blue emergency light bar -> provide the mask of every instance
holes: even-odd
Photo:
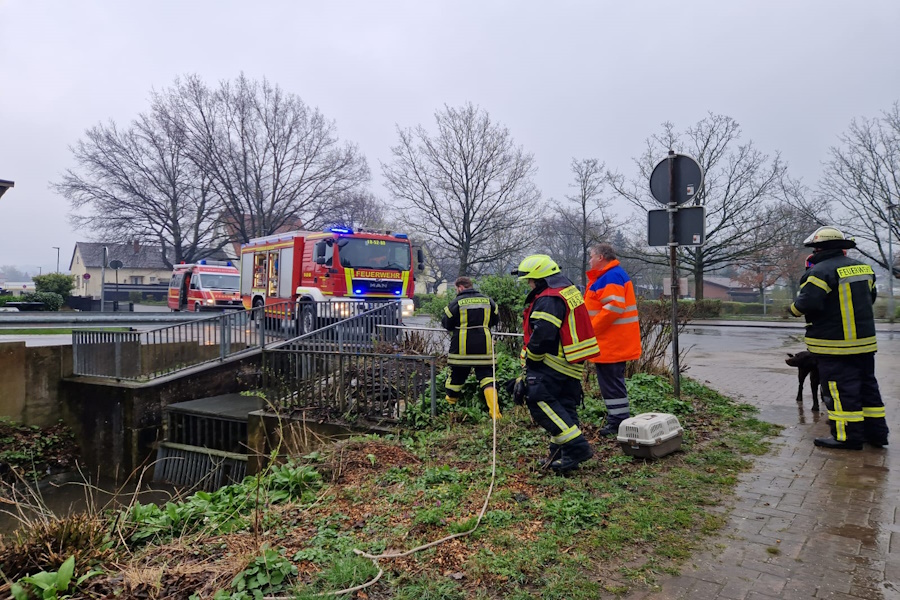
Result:
[[[408,239],[408,235],[404,233],[396,233],[395,232],[394,237],[401,239]]]
[[[230,267],[233,266],[232,262],[229,260],[225,262],[219,261],[209,261],[209,262],[205,259],[198,261],[198,265],[208,265],[206,264],[215,265],[222,265]]]
[[[352,234],[354,233],[352,229],[348,228],[341,228],[333,227],[328,230],[333,233]]]

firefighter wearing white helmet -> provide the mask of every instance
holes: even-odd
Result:
[[[830,437],[815,439],[815,445],[829,448],[859,450],[866,443],[879,448],[887,445],[889,432],[885,418],[885,409],[874,373],[874,357],[877,350],[873,305],[876,296],[875,275],[871,266],[846,256],[846,251],[857,245],[833,225],[819,228],[804,241],[804,245],[815,249],[808,259],[810,266],[800,281],[800,292],[789,310],[796,316],[804,316],[807,323],[805,341],[810,352],[816,355],[822,384],[822,396],[829,413]]]
[[[533,419],[551,435],[549,456],[539,464],[560,473],[568,473],[593,456],[593,450],[581,431],[577,408],[583,397],[582,386],[583,363],[600,352],[582,294],[560,271],[559,266],[547,255],[537,254],[526,257],[512,274],[528,281],[531,289],[525,301],[524,328],[525,379],[527,387],[526,403]]]

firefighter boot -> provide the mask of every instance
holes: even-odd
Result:
[[[862,442],[859,440],[862,427],[862,423],[848,423],[845,425],[846,429],[846,441],[841,441],[837,439],[837,431],[835,421],[829,419],[829,426],[832,436],[820,438],[814,438],[814,446],[834,449],[861,450],[863,446]]]
[[[539,469],[543,469],[548,468],[551,462],[560,457],[560,446],[557,444],[551,442],[549,445],[549,450],[547,456],[536,461],[535,468]]]
[[[862,443],[846,441],[839,441],[832,437],[827,437],[825,438],[817,438],[813,441],[815,446],[835,449],[858,450],[862,449]]]
[[[483,391],[486,402],[492,419],[498,419],[502,417],[499,408],[497,393],[495,387],[486,387]]]
[[[564,474],[572,471],[578,467],[578,465],[590,459],[594,454],[592,448],[583,435],[579,436],[561,447],[561,458],[554,460],[550,463],[550,468],[554,470],[557,474]]]

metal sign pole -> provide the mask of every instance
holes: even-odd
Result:
[[[104,246],[102,249],[101,276],[101,298],[100,311],[103,312],[105,311],[105,271],[107,263],[108,257],[108,247]]]
[[[672,317],[672,356],[673,386],[676,399],[680,399],[680,373],[678,335],[678,306],[677,302],[680,288],[679,284],[677,262],[677,246],[675,226],[675,214],[678,209],[676,188],[675,157],[674,151],[670,149],[668,157],[669,179],[669,201],[667,210],[669,214],[669,237],[671,280]]]

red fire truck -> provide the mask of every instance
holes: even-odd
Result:
[[[318,302],[341,300],[377,300],[396,299],[401,301],[401,316],[413,315],[414,271],[412,247],[406,234],[386,232],[354,231],[347,228],[333,228],[323,232],[297,231],[253,239],[241,247],[241,295],[246,309],[287,301]],[[424,260],[422,250],[418,249],[415,265],[421,270]]]
[[[235,309],[243,308],[239,290],[240,271],[229,261],[202,260],[197,263],[175,265],[169,285],[167,300],[168,307],[174,311],[197,311]]]

